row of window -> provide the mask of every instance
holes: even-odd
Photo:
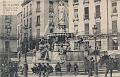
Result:
[[[96,14],[95,17],[96,18],[100,18],[101,17],[100,14],[100,5],[96,5],[95,8],[96,13],[94,14]],[[89,19],[89,7],[85,7],[84,10],[84,19]],[[77,18],[78,18],[78,9],[74,9],[74,17]],[[74,2],[78,2],[78,0],[74,0]],[[94,0],[97,1],[102,1],[100,0]],[[85,0],[85,1],[86,1],[87,0]]]
[[[89,41],[85,41],[84,44],[85,50],[90,50],[91,47]],[[81,48],[79,47],[83,46],[77,42],[74,42],[74,49],[77,50]],[[101,49],[101,41],[96,41],[96,45],[98,50]]]
[[[50,14],[49,15],[49,33],[53,33],[54,29],[53,16],[52,12],[53,14],[54,12],[54,10],[53,1],[49,1],[49,13],[52,13]]]
[[[24,26],[28,27],[28,24],[29,24],[29,28],[31,28],[32,27],[32,18],[30,18],[30,20],[27,19],[27,24],[26,21],[24,20]],[[36,26],[40,26],[40,15],[37,16]],[[31,21],[29,22],[29,21]]]
[[[32,13],[32,5],[31,3],[29,8],[28,5],[26,10],[24,7],[24,11],[23,14],[24,12],[23,17],[33,14]],[[36,8],[36,12],[40,12],[40,1],[37,1],[36,4],[37,5]],[[28,10],[29,10],[29,11],[28,12]]]
[[[36,12],[40,12],[40,1],[37,1],[37,5]]]
[[[113,20],[115,21],[112,21],[112,33],[117,33],[117,20]],[[84,17],[85,21],[87,19],[89,19],[89,7],[85,7],[84,10]],[[100,14],[100,5],[97,5],[95,6],[96,12],[95,18],[100,18],[101,17]],[[117,4],[116,2],[112,2],[113,12],[113,13],[117,13],[117,8],[116,10]],[[84,29],[85,27],[84,31],[85,29],[85,34],[89,34],[89,23],[86,23]],[[100,33],[101,29],[100,31],[100,22],[96,22],[97,28],[97,33]],[[78,18],[78,9],[74,9],[74,17],[77,18]],[[75,32],[79,31],[77,30],[78,26],[75,25],[74,28],[75,26],[74,30]]]
[[[95,8],[95,18],[100,18],[101,17],[100,14],[100,5],[96,5]],[[85,7],[84,10],[84,19],[86,19],[84,20],[89,19],[89,7]]]
[[[32,18],[28,19],[27,18],[27,23],[24,19],[24,26],[27,27],[32,28]]]
[[[117,33],[118,32],[117,27],[117,20],[113,20],[115,21],[112,21],[112,33]]]
[[[37,35],[36,35],[38,39],[40,36],[40,29],[37,29]]]
[[[84,20],[88,19],[89,21],[89,7],[85,7],[84,10]],[[95,7],[96,13],[95,18],[100,18],[101,17],[100,14],[100,5],[96,5]],[[84,28],[85,34],[88,35],[89,33],[89,23],[85,23]],[[96,21],[97,31],[96,33],[100,33],[101,32],[100,21],[98,21],[97,23]]]
[[[78,32],[78,24],[79,23],[75,24],[75,21],[79,21],[78,12],[78,7],[76,8],[74,8],[74,21],[73,19],[74,25],[74,33],[77,34]],[[75,1],[77,2],[78,0]],[[77,6],[77,5],[76,4],[76,6]]]
[[[22,18],[23,20],[22,15],[22,11],[17,17],[17,24],[23,23],[22,22]]]
[[[118,32],[117,27],[117,20],[113,20],[112,23],[112,33],[117,33]],[[115,1],[112,1],[112,14],[116,14],[115,13],[117,14],[117,1],[113,0]]]
[[[53,7],[53,1],[49,1],[49,13],[54,13],[54,7],[53,9],[54,5]],[[53,22],[53,14],[49,14],[49,18],[50,22]]]
[[[84,28],[86,36],[87,35],[89,34],[89,23],[85,23]],[[97,31],[96,32],[98,35],[101,31],[101,29],[100,22],[96,22]]]
[[[37,5],[36,12],[40,12],[40,1],[37,1]],[[37,16],[36,26],[40,26],[40,15]],[[36,37],[39,38],[40,36],[40,29],[41,28],[37,29],[37,32]]]
[[[89,7],[85,7],[84,10],[84,20],[90,19],[89,18]],[[95,8],[96,12],[95,15],[96,13],[95,18],[101,18],[100,13],[100,5],[96,5]],[[85,27],[84,31],[85,29],[85,34],[89,34],[89,23],[85,23],[85,26],[84,29]],[[75,19],[73,21],[76,19],[78,19],[78,9],[76,7],[74,10],[74,17]],[[100,33],[100,22],[96,22],[97,28],[97,33]],[[75,24],[74,26],[74,30],[76,34],[78,32],[78,28],[77,30],[78,26],[78,25],[76,26]]]
[[[109,43],[109,48],[108,46],[109,50],[118,50],[118,40],[116,39],[112,39],[111,42],[111,46]],[[84,47],[86,51],[90,50],[91,47],[89,41],[85,41],[84,43]],[[74,48],[75,50],[79,50],[82,45],[81,46],[78,42],[74,42]],[[96,46],[98,50],[100,50],[102,45],[101,42],[102,41],[96,41]]]
[[[78,0],[73,0],[74,3],[78,3],[80,1]],[[84,4],[86,2],[89,2],[89,0],[83,0]],[[97,2],[102,0],[94,0],[94,2]]]
[[[27,18],[27,16],[32,14],[32,5],[31,3],[29,8],[28,5],[26,10],[24,7],[23,13],[24,13],[23,15],[24,19],[26,15]]]
[[[89,7],[85,7],[84,10],[84,20],[89,19]],[[95,7],[96,13],[95,18],[100,18],[100,5],[96,5]],[[89,34],[89,23],[88,23],[86,24],[85,25],[85,34]],[[78,9],[74,9],[74,18],[77,19],[78,19]],[[100,22],[96,22],[96,23],[98,27],[98,34],[100,31]],[[78,32],[77,27],[79,26],[74,26],[75,33],[76,32]],[[74,3],[78,2],[78,0],[74,0]],[[95,2],[99,1],[101,0],[95,0]],[[85,0],[86,3],[88,0]]]
[[[11,16],[5,16],[5,29],[11,29],[11,24],[10,26],[11,22]]]
[[[26,10],[24,7],[24,13],[23,17],[27,16],[32,14],[32,5],[31,3],[29,8],[28,5]],[[36,8],[36,12],[40,12],[40,1],[37,1],[36,3],[37,7]],[[28,10],[29,10],[29,11],[28,12]]]

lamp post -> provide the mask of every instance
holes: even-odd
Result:
[[[24,31],[24,40],[23,45],[24,43],[24,48],[25,48],[23,52],[24,52],[24,77],[28,77],[28,70],[27,57],[28,45],[27,47],[28,41],[27,43],[28,39],[28,33],[26,25],[24,28],[25,33]]]
[[[9,20],[9,22],[4,22],[7,24],[5,24],[6,34],[7,34],[6,37],[7,41],[10,42],[10,38],[11,28],[11,17],[9,16],[10,17],[6,16],[5,19],[6,20],[4,21]],[[8,60],[8,67],[7,65],[8,71],[9,73],[10,71],[9,72],[10,66],[10,47],[8,47],[7,51],[6,49],[8,57],[7,62]],[[7,76],[9,74],[8,72]]]
[[[97,48],[96,39],[97,35],[96,37],[97,30],[97,26],[95,24],[93,28],[92,27],[94,36],[95,44],[95,48],[94,52],[95,58],[95,68],[94,66],[95,73],[95,77],[98,77],[98,69],[97,56]]]

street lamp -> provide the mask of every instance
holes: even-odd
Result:
[[[98,77],[98,70],[97,57],[97,46],[96,41],[97,35],[96,37],[97,31],[97,26],[95,24],[93,28],[92,27],[94,36],[95,42],[95,52],[94,50],[95,58],[95,69],[94,67],[95,71],[95,77]]]
[[[7,35],[6,36],[8,41],[10,41],[10,37],[11,29],[11,22],[7,22],[5,22],[9,24],[7,25],[5,25],[5,27]],[[8,57],[8,72],[11,72],[9,71],[10,67],[10,63],[9,65],[10,61],[10,49],[9,47],[7,51]],[[11,18],[9,18],[9,21],[10,21]]]
[[[28,77],[28,70],[27,57],[28,45],[27,46],[28,42],[27,43],[28,39],[28,33],[26,25],[24,28],[25,33],[24,31],[24,38],[23,43],[25,47],[23,48],[25,48],[23,52],[24,52],[24,57],[25,55],[24,61],[25,59],[24,66],[24,77]]]

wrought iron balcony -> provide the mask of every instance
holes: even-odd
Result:
[[[30,9],[29,14],[30,15],[32,15],[32,11]]]
[[[94,2],[97,2],[102,0],[94,0]]]
[[[17,34],[10,34],[10,36],[9,36],[5,33],[1,33],[0,35],[0,39],[7,40],[7,39],[10,40],[17,40]]]
[[[36,8],[36,12],[40,12],[40,8]]]
[[[84,0],[83,3],[83,4],[88,3],[89,3],[89,0]]]

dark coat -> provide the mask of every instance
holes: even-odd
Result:
[[[114,60],[112,59],[108,59],[106,62],[106,68],[109,70],[113,70],[114,68]]]

